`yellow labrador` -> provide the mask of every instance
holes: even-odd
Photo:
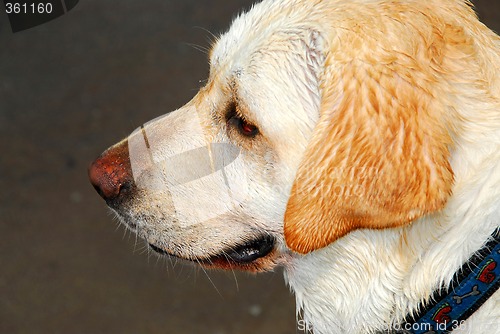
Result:
[[[498,246],[498,227],[500,223],[500,38],[480,23],[467,0],[265,0],[235,20],[229,31],[220,37],[211,50],[208,82],[186,106],[142,126],[127,138],[104,152],[89,168],[91,182],[124,224],[146,240],[155,251],[195,262],[210,268],[239,269],[260,272],[283,266],[286,280],[295,293],[298,309],[303,309],[306,325],[317,333],[371,333],[390,330],[438,332],[444,328],[462,333],[500,333],[500,295],[495,289],[497,262],[472,256],[479,250],[488,251]],[[414,317],[430,308],[440,288],[470,287],[455,281],[464,268],[483,266],[477,277],[489,280],[490,298],[473,305],[469,314],[453,317],[453,303],[463,306],[480,297],[481,282],[449,297],[448,304],[439,305],[426,323]]]

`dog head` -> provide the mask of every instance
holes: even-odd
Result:
[[[449,161],[453,127],[443,79],[448,57],[459,55],[458,51],[449,47],[463,36],[452,26],[436,27],[432,16],[420,17],[412,11],[407,12],[422,20],[415,31],[406,29],[403,4],[382,6],[342,3],[342,11],[328,2],[308,1],[265,1],[235,20],[231,29],[218,40],[210,54],[211,67],[208,82],[186,106],[142,126],[123,141],[107,150],[90,166],[89,173],[93,184],[124,224],[144,238],[155,251],[197,262],[208,267],[235,268],[253,271],[267,270],[287,260],[294,252],[307,253],[326,246],[355,229],[366,228],[380,229],[403,226],[422,216],[442,209],[450,195],[453,179]]]

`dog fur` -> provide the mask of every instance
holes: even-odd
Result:
[[[500,222],[500,38],[478,21],[469,1],[457,0],[265,0],[234,20],[231,29],[217,40],[210,53],[210,73],[206,86],[184,107],[150,123],[104,154],[128,150],[133,170],[142,172],[136,188],[113,208],[124,223],[151,244],[169,254],[215,268],[263,271],[283,266],[286,281],[295,293],[298,309],[315,333],[375,333],[399,324],[408,313],[415,312],[439,287],[447,286],[460,266],[486,243]],[[157,163],[188,150],[223,142],[239,148],[238,158],[225,169],[231,193],[244,192],[244,198],[232,205],[202,178],[181,189],[181,203],[172,201],[172,195],[157,185],[172,185]],[[500,332],[500,295],[498,291],[454,333],[491,333]],[[245,265],[219,259],[231,249],[264,234],[275,238],[273,251]],[[198,215],[220,206],[223,213],[192,223],[190,215],[179,215],[179,206],[190,207],[195,200]],[[247,126],[243,130],[259,129],[257,135],[247,136],[234,126],[234,119]]]

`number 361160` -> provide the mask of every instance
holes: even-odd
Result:
[[[52,13],[53,7],[50,2],[46,3],[37,3],[39,4],[31,3],[12,3],[9,2],[5,3],[6,13],[9,14],[48,14]]]

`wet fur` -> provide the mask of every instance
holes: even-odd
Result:
[[[153,122],[144,128],[157,144],[151,155],[157,159],[214,141],[229,141],[241,147],[241,157],[227,173],[244,174],[248,185],[249,200],[216,219],[188,227],[176,223],[171,205],[165,204],[166,193],[141,189],[118,211],[124,222],[134,222],[133,229],[149,242],[181,258],[198,260],[219,254],[261,234],[273,235],[277,241],[275,251],[242,269],[254,271],[270,270],[279,265],[284,267],[286,280],[296,295],[298,309],[303,310],[305,319],[316,333],[371,333],[401,321],[404,316],[426,301],[435,289],[450,282],[454,271],[485,243],[500,221],[500,39],[477,20],[469,3],[461,0],[398,1],[378,0],[265,0],[237,18],[228,32],[220,37],[210,52],[211,70],[207,85],[184,107],[166,116],[167,123]],[[462,333],[494,333],[500,322],[500,296],[497,291],[464,325]],[[230,105],[261,131],[254,139],[244,138],[226,125],[225,116]],[[212,263],[216,267],[239,269],[237,265]],[[206,197],[206,210],[219,199]],[[200,180],[200,199],[206,189]]]

